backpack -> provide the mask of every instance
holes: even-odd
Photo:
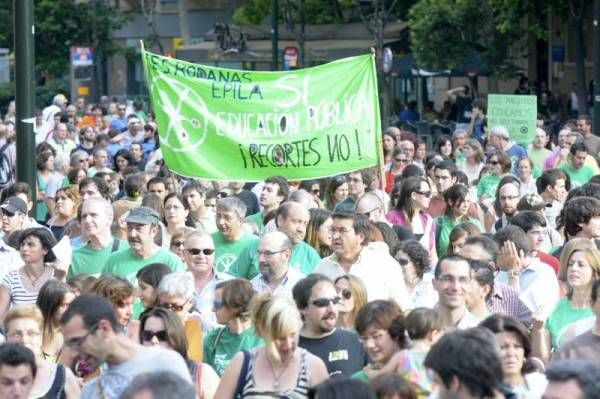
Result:
[[[11,144],[7,143],[0,148],[0,189],[3,189],[12,183],[13,177],[13,173],[11,163],[6,153],[6,149]]]

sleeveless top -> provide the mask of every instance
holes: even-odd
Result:
[[[256,354],[256,350],[249,351],[250,357],[247,374],[246,374],[241,396],[245,399],[262,399],[267,398],[290,399],[305,399],[309,397],[309,392],[310,388],[309,383],[308,365],[307,358],[307,352],[305,349],[301,349],[300,360],[300,371],[297,380],[296,386],[289,390],[281,392],[279,391],[260,390],[256,386],[253,373],[254,373],[254,365]]]
[[[54,376],[53,382],[49,390],[42,396],[37,397],[33,399],[66,399],[65,387],[66,377],[66,373],[64,365],[58,364],[54,371],[53,378]]]

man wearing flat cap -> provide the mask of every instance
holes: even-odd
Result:
[[[112,273],[125,278],[130,281],[133,285],[137,286],[136,273],[145,266],[154,263],[162,263],[167,265],[174,271],[185,271],[186,268],[180,258],[164,248],[157,246],[154,241],[154,237],[160,232],[159,225],[160,218],[157,212],[150,208],[142,206],[132,209],[125,218],[129,248],[113,253],[108,259],[102,274],[108,273]]]

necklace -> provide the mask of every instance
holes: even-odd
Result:
[[[273,383],[272,385],[275,390],[279,390],[280,386],[280,382],[279,381],[284,373],[286,371],[294,356],[293,355],[284,363],[283,368],[279,375],[275,375],[275,373],[271,361],[267,354],[267,361],[270,367],[271,372],[273,377]]]
[[[24,273],[31,283],[33,287],[36,287],[38,280],[44,275],[46,268],[45,264],[44,267],[42,271],[37,276],[33,277],[29,274],[25,268],[22,269]]]

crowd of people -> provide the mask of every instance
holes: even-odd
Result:
[[[437,138],[432,148],[412,134],[391,126],[382,133],[383,165],[328,178],[295,182],[275,174],[258,183],[185,179],[172,173],[162,160],[155,121],[142,107],[107,101],[89,106],[80,98],[71,106],[58,94],[36,121],[36,197],[27,183],[14,180],[14,131],[10,121],[0,124],[0,169],[10,164],[12,179],[1,188],[0,205],[2,216],[0,248],[0,398],[291,398],[369,398],[402,399],[429,398],[600,398],[600,172],[598,160],[600,141],[586,115],[565,122],[557,137],[550,136],[541,121],[530,145],[514,144],[506,127],[478,124],[482,134],[475,134],[471,126]]]

